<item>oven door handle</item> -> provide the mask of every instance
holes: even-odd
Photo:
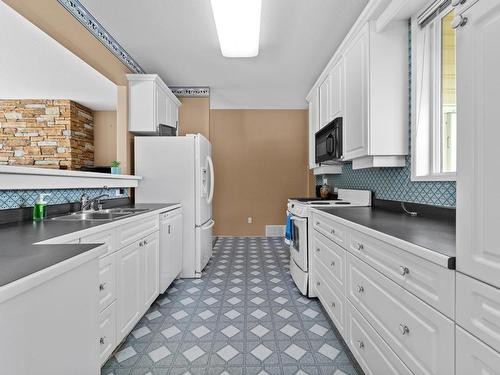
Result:
[[[308,219],[293,216],[291,218],[292,221],[306,222],[307,220]]]

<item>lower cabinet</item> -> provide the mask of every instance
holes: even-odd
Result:
[[[159,295],[159,232],[155,232],[142,241],[141,258],[142,258],[141,275],[140,275],[142,287],[141,301],[142,301],[141,315],[146,312]]]
[[[456,375],[471,375],[475,374],[492,375],[500,375],[500,354],[461,328],[457,326],[456,331]]]
[[[99,314],[99,340],[100,350],[99,355],[100,365],[104,364],[113,351],[115,347],[117,342],[116,337],[116,302],[114,302],[103,311]]]
[[[350,349],[358,361],[366,375],[411,375],[412,373],[403,363],[382,338],[378,334],[349,301],[347,301],[346,328],[347,332],[346,341]]]

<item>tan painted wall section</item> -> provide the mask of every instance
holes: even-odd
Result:
[[[203,134],[206,138],[210,138],[210,102],[209,98],[179,98],[182,104],[179,109],[179,135],[194,134],[199,133]]]
[[[295,196],[303,196],[308,193],[309,173],[307,166],[307,110],[210,110],[210,138],[213,145],[215,170],[215,192],[213,208],[213,215],[216,223],[214,229],[214,235],[237,235],[242,236],[265,235],[265,224],[284,224],[287,198]],[[248,216],[253,218],[253,224],[246,223]]]
[[[94,111],[94,157],[95,165],[100,166],[106,166],[110,165],[112,161],[116,159],[117,147],[117,115],[116,111]]]

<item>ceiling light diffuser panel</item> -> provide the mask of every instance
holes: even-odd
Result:
[[[237,58],[258,56],[259,47],[262,0],[211,0],[212,10],[215,22],[220,46],[223,56]]]

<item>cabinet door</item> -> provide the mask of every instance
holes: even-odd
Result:
[[[368,155],[368,106],[369,84],[369,25],[367,24],[347,47],[344,56],[344,74],[345,96],[344,124],[343,128],[344,138],[344,160],[350,160]]]
[[[343,60],[340,60],[333,68],[330,74],[330,86],[331,91],[330,98],[331,109],[330,118],[332,120],[338,117],[342,117],[343,95]]]
[[[331,111],[330,106],[331,82],[329,74],[323,82],[319,87],[319,128],[321,128],[330,122],[330,115]]]
[[[157,128],[159,124],[168,124],[168,100],[166,92],[164,92],[157,84],[156,86],[156,126]]]
[[[143,283],[141,276],[141,255],[140,248],[137,242],[118,251],[116,255],[117,269],[117,341],[121,341],[132,329],[140,317],[141,295],[141,287]]]
[[[309,168],[312,169],[318,166],[315,161],[315,133],[320,129],[319,122],[319,109],[318,94],[317,89],[312,96],[309,103],[309,114],[308,112],[309,118]]]
[[[500,198],[498,186],[500,182],[500,149],[497,144],[500,137],[500,128],[498,124],[498,105],[500,101],[500,51],[498,40],[500,33],[500,3],[496,0],[480,0],[461,15],[468,20],[465,24],[457,28],[457,56],[458,130],[457,181],[457,270],[500,288],[500,244],[498,233],[500,226]]]
[[[489,375],[500,375],[500,354],[464,330],[457,326],[456,329],[456,375],[470,375],[474,374]]]
[[[158,232],[155,232],[138,243],[141,248],[141,259],[142,257],[141,278],[142,291],[141,298],[142,301],[141,306],[141,316],[150,307],[159,294],[159,237]]]
[[[183,256],[182,252],[183,246],[183,217],[181,213],[171,218],[171,226],[170,230],[171,234],[171,248],[169,252],[171,254],[172,268],[172,273],[177,277],[182,270],[182,260]]]

